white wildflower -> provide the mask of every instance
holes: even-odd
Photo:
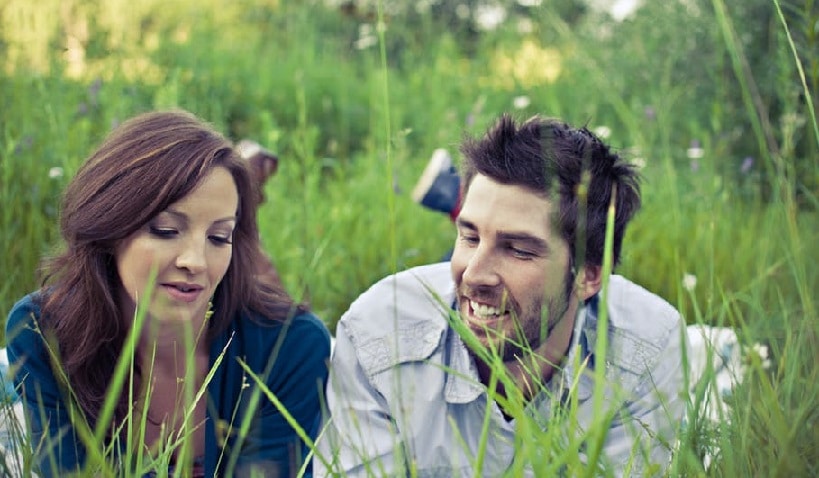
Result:
[[[49,178],[53,179],[57,179],[62,177],[64,173],[64,171],[62,167],[52,167],[51,169],[50,167],[48,174]]]
[[[455,11],[456,16],[461,20],[465,20],[469,18],[470,14],[471,14],[469,6],[462,3],[456,6]]]
[[[528,18],[520,18],[517,22],[517,32],[521,34],[528,34],[534,32],[535,26],[532,20]]]
[[[369,48],[377,44],[377,39],[373,36],[368,36],[370,37],[365,37],[357,39],[354,43],[355,48],[359,50],[364,50]]]
[[[525,109],[532,103],[529,97],[525,95],[521,95],[514,98],[513,105],[515,109]]]
[[[378,40],[375,34],[374,29],[372,24],[366,23],[362,23],[359,27],[359,32],[358,38],[354,43],[354,47],[359,50],[367,49],[377,44]]]
[[[616,22],[621,22],[629,17],[633,16],[640,6],[642,2],[639,0],[616,0],[609,8],[609,13]]]
[[[646,165],[646,160],[642,157],[636,157],[632,159],[632,163],[638,170],[642,170]]]
[[[769,351],[767,346],[759,343],[755,343],[750,347],[749,354],[749,359],[753,360],[750,356],[752,354],[758,358],[761,366],[763,370],[768,370],[771,365],[771,361],[769,357]]]
[[[688,148],[686,153],[688,158],[693,159],[699,159],[703,157],[704,155],[704,149],[698,146],[693,146],[689,148]]]
[[[506,18],[507,13],[504,7],[500,5],[481,5],[476,9],[475,18],[476,23],[480,30],[491,31],[496,29]]]
[[[601,139],[604,140],[610,137],[611,133],[611,129],[609,127],[605,126],[599,126],[593,129],[593,131],[596,136]]]
[[[683,288],[687,291],[692,292],[696,286],[697,282],[697,277],[692,274],[687,273],[683,275],[682,284]]]
[[[431,0],[420,0],[415,3],[415,11],[419,14],[423,15],[429,13],[433,4],[438,2]]]

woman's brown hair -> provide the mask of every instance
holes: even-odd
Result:
[[[61,235],[65,242],[65,251],[45,261],[43,268],[45,276],[41,296],[42,328],[56,337],[63,368],[73,393],[90,423],[95,423],[132,320],[122,315],[117,300],[120,281],[113,256],[116,246],[159,213],[191,192],[214,167],[223,167],[230,171],[239,194],[238,220],[234,231],[231,263],[214,296],[208,335],[209,340],[219,334],[240,314],[248,314],[261,320],[282,320],[302,310],[282,289],[256,280],[253,273],[260,253],[255,211],[257,193],[245,165],[229,141],[207,124],[183,110],[141,114],[123,123],[111,133],[81,167],[65,191],[61,209]],[[122,394],[114,416],[117,422],[125,417],[128,407],[127,396]]]

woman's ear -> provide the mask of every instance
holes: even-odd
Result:
[[[602,280],[602,266],[587,265],[580,268],[576,276],[575,285],[575,291],[581,301],[587,300],[601,290]]]

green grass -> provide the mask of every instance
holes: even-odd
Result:
[[[703,475],[702,448],[715,442],[721,450],[706,473],[711,476],[816,476],[819,466],[819,414],[817,305],[819,249],[819,130],[815,116],[819,69],[816,3],[757,0],[739,5],[724,1],[650,2],[631,20],[617,24],[589,13],[570,18],[565,2],[546,2],[532,13],[533,32],[519,34],[511,17],[495,31],[474,35],[439,24],[431,14],[385,12],[386,29],[371,48],[354,48],[367,9],[349,17],[334,9],[283,2],[205,0],[164,6],[149,0],[122,2],[32,2],[9,0],[0,10],[0,167],[0,269],[0,310],[5,314],[16,300],[38,286],[37,267],[42,255],[60,246],[57,224],[60,192],[81,162],[117,121],[149,109],[180,106],[208,119],[233,138],[253,137],[281,155],[280,173],[268,183],[259,222],[264,242],[292,295],[306,299],[331,329],[350,302],[376,280],[397,270],[437,260],[450,247],[455,234],[447,218],[413,204],[408,194],[434,147],[448,147],[454,153],[463,132],[480,133],[502,111],[559,116],[572,123],[611,128],[610,144],[645,162],[644,207],[628,231],[619,272],[661,295],[683,312],[688,322],[735,326],[743,343],[763,342],[771,346],[772,369],[752,367],[745,383],[735,391],[729,419],[716,427],[701,419],[703,404],[695,400],[672,474]],[[523,454],[542,465],[581,467],[557,431],[539,436],[533,429],[521,439]],[[694,160],[685,153],[696,140],[704,155]],[[527,95],[531,104],[516,111],[512,100]],[[544,65],[560,69],[553,81],[543,76]],[[74,51],[84,51],[84,63],[66,61]],[[697,278],[692,291],[682,285],[686,273]],[[62,168],[62,176],[48,177],[54,167]]]

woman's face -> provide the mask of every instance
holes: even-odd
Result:
[[[216,167],[203,178],[202,182],[185,197],[171,205],[121,242],[115,250],[116,265],[122,288],[119,297],[121,311],[127,316],[133,317],[138,304],[150,295],[147,312],[150,323],[159,325],[160,331],[190,324],[195,337],[204,325],[208,304],[229,266],[232,255],[233,230],[236,226],[239,197],[233,177],[225,167]],[[151,277],[154,270],[156,275],[152,283]]]

